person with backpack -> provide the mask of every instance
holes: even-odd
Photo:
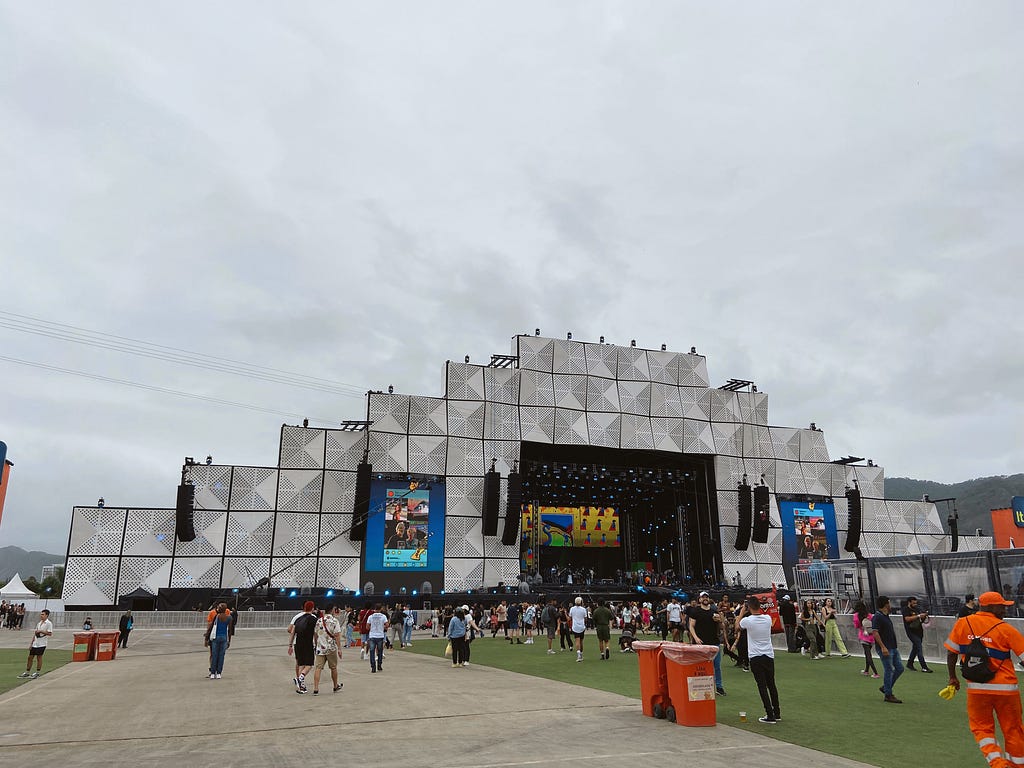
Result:
[[[989,591],[978,597],[979,608],[976,613],[957,619],[946,642],[949,684],[958,691],[961,687],[956,670],[958,659],[967,685],[967,710],[969,727],[990,768],[1010,768],[1024,764],[1024,726],[1017,678],[1011,654],[1024,655],[1024,635],[1004,621],[1007,607],[1014,605],[997,592]],[[996,740],[995,727],[997,718],[1004,737],[1004,752]]]
[[[548,647],[547,652],[548,655],[553,655],[557,653],[553,648],[553,644],[557,631],[559,622],[558,617],[558,611],[555,599],[550,599],[548,603],[541,613],[541,623],[546,630]]]

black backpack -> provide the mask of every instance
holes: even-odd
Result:
[[[962,652],[961,673],[966,680],[977,683],[986,683],[992,680],[998,668],[994,670],[989,663],[991,657],[987,648],[974,633],[969,621],[965,618],[973,637],[966,650]],[[1000,622],[993,626],[997,626],[1004,622]]]

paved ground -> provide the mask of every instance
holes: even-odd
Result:
[[[508,768],[524,766],[691,765],[737,768],[779,768],[813,764],[817,768],[860,768],[863,764],[754,735],[727,726],[688,728],[644,717],[637,699],[483,667],[452,669],[445,660],[395,651],[387,655],[384,673],[373,675],[355,650],[345,652],[341,667],[344,690],[332,695],[329,680],[321,684],[321,696],[295,694],[285,631],[250,630],[238,635],[227,655],[223,680],[207,679],[206,654],[198,631],[135,630],[129,647],[113,662],[71,663],[0,696],[0,765],[151,766],[213,765],[278,766],[352,765]],[[13,633],[0,633],[0,647],[24,647],[28,643]],[[70,648],[70,633],[60,632],[52,647]]]

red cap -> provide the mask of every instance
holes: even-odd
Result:
[[[314,610],[315,604],[311,601],[305,601],[303,606],[303,610],[307,612]]]
[[[1014,605],[1014,602],[1005,600],[999,592],[989,591],[980,595],[978,599],[981,606],[986,606],[999,605],[1010,606]]]

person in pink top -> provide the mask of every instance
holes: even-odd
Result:
[[[872,657],[872,650],[874,643],[872,632],[871,615],[863,601],[858,601],[854,607],[853,623],[858,633],[858,639],[862,646],[865,657],[865,666],[860,674],[877,679],[879,676]]]

